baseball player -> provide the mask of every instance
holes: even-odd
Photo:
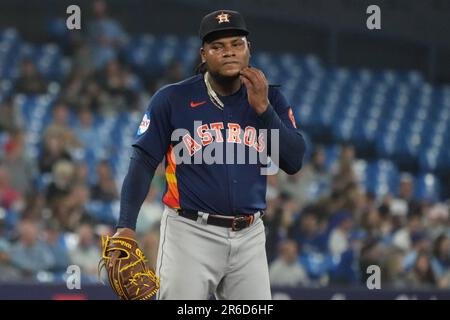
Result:
[[[201,22],[199,34],[202,41],[200,73],[183,81],[162,87],[152,98],[138,130],[128,171],[122,186],[120,216],[115,237],[135,238],[135,227],[140,208],[148,192],[155,170],[164,157],[167,188],[162,200],[165,208],[161,223],[159,247],[156,272],[160,282],[159,299],[210,299],[213,295],[217,299],[271,299],[265,244],[265,230],[261,218],[266,207],[266,176],[260,172],[267,163],[247,161],[249,156],[240,157],[237,147],[259,154],[268,151],[269,156],[273,146],[279,143],[279,159],[276,165],[290,175],[301,169],[305,147],[304,139],[296,127],[291,108],[279,90],[269,85],[262,71],[249,66],[250,53],[249,32],[240,13],[228,10],[220,10],[206,15]],[[208,150],[215,156],[222,154],[224,161],[194,161],[195,157]],[[270,134],[262,135],[263,130],[277,132],[277,142]],[[178,161],[182,157],[191,161]]]

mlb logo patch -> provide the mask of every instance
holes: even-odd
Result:
[[[148,112],[147,111],[144,115],[142,120],[137,131],[137,135],[139,136],[146,132],[149,127],[150,123],[150,113]]]

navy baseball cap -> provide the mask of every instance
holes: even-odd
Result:
[[[202,41],[210,42],[214,37],[214,35],[221,35],[224,33],[230,32],[230,34],[243,35],[247,36],[249,33],[242,15],[239,12],[230,10],[219,10],[210,13],[204,16],[201,22],[199,32],[199,36]]]

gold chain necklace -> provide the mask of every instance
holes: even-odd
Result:
[[[208,78],[209,78],[209,74],[207,71],[204,75],[204,81],[207,88],[207,91],[210,99],[216,107],[217,107],[221,110],[223,110],[224,106],[223,102],[219,99],[216,93],[212,88],[210,84]]]

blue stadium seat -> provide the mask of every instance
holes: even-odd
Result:
[[[425,173],[419,175],[416,180],[414,194],[416,199],[420,200],[431,201],[435,201],[439,200],[440,194],[440,182],[438,178],[434,175],[429,173]]]
[[[435,172],[438,170],[445,168],[445,155],[442,149],[438,147],[430,146],[432,147],[422,149],[419,155],[419,165],[421,170],[427,172]]]
[[[49,35],[53,40],[57,41],[58,44],[64,48],[68,46],[71,39],[70,36],[70,30],[67,28],[65,19],[58,17],[60,18],[56,18],[50,19],[47,23],[47,27],[46,27]]]
[[[397,168],[394,163],[388,160],[377,160],[369,163],[365,168],[365,189],[370,192],[378,196],[382,196],[388,193],[395,194],[398,186],[399,180],[399,173]]]
[[[327,170],[331,170],[331,169],[333,165],[337,161],[339,156],[340,150],[341,149],[339,145],[333,144],[335,145],[331,145],[325,146],[324,150],[325,154],[325,165],[327,169]]]

